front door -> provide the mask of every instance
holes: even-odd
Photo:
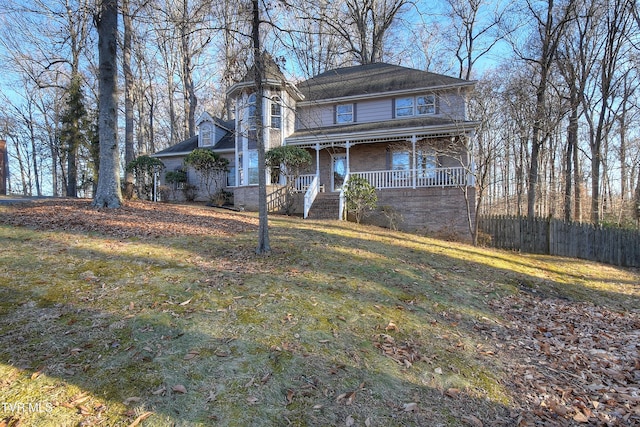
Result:
[[[340,191],[344,183],[347,171],[347,159],[346,155],[334,155],[332,163],[332,191]]]

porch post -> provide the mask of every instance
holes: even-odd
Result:
[[[319,161],[320,163],[320,157],[319,153],[320,149],[320,145],[318,141],[316,144],[315,151],[316,149],[316,175],[319,181],[320,173],[320,166]]]
[[[346,173],[349,174],[350,174],[350,147],[351,145],[349,141],[346,141],[346,163]]]
[[[412,150],[412,188],[415,189],[417,188],[417,169],[416,148],[417,138],[415,134],[411,136]]]

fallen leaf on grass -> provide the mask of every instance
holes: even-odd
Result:
[[[340,403],[344,401],[346,405],[351,405],[355,399],[356,393],[354,390],[353,392],[343,393],[339,395],[336,399],[336,403]]]
[[[403,411],[406,412],[415,412],[418,410],[418,406],[417,403],[413,402],[409,403],[405,403],[403,406]]]
[[[398,326],[393,322],[391,320],[385,328],[385,332],[386,330],[388,332],[393,330],[397,332],[399,331],[399,330]]]
[[[460,394],[460,390],[456,388],[449,388],[445,393],[445,395],[452,398],[456,398]]]
[[[140,401],[141,399],[140,397],[134,396],[135,397],[130,397],[124,400],[123,403],[125,406],[129,406],[132,403],[136,403]]]
[[[345,425],[348,427],[354,426],[355,422],[354,418],[350,415],[346,418],[345,423]]]
[[[258,403],[259,399],[255,397],[248,397],[246,400],[248,404],[253,405]]]
[[[289,389],[288,391],[287,389],[287,397],[286,395],[287,404],[291,404],[293,401],[293,400],[295,393],[293,390]]]
[[[187,390],[185,386],[180,384],[172,386],[172,391],[176,393],[183,394],[187,393]]]
[[[188,305],[191,301],[193,299],[189,299],[185,301],[184,301],[179,304],[180,306],[184,306]]]
[[[481,420],[480,420],[476,417],[472,415],[467,415],[462,417],[462,420],[473,427],[483,427],[483,424]]]
[[[161,387],[157,389],[152,392],[153,395],[160,395],[166,392],[166,390],[167,390],[165,386],[161,386]]]
[[[582,412],[578,412],[573,416],[573,420],[580,423],[587,423],[589,422],[589,418],[583,413]]]
[[[128,427],[135,427],[139,425],[142,421],[148,418],[152,415],[153,415],[153,412],[149,411],[145,412],[136,418]]]
[[[195,350],[190,350],[184,357],[183,359],[186,360],[190,360],[196,358],[200,353],[199,351],[194,349]]]

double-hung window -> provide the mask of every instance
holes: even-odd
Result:
[[[420,96],[416,97],[416,112],[418,115],[435,114],[436,110],[435,97],[434,95],[426,95],[424,96]]]
[[[354,122],[354,104],[341,104],[336,106],[335,115],[336,115],[335,120],[337,124],[350,123]]]
[[[396,117],[405,117],[414,115],[414,97],[407,97],[405,98],[400,98],[396,99],[395,104],[395,113]]]
[[[256,103],[257,97],[255,93],[249,96],[247,102],[247,109],[248,107],[247,114],[248,126],[249,130],[255,130],[257,123],[256,111],[257,113]]]
[[[436,99],[434,95],[420,95],[422,96],[397,98],[395,100],[395,117],[408,117],[420,115],[436,114]]]
[[[200,146],[209,146],[213,145],[213,125],[209,122],[205,122],[200,125]]]
[[[272,98],[271,103],[271,127],[275,129],[281,129],[282,119],[282,109],[281,102],[280,98],[276,96]]]

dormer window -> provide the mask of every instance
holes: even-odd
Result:
[[[434,95],[420,95],[422,96],[398,98],[395,101],[395,117],[406,117],[418,115],[428,115],[436,113],[436,101]]]
[[[281,99],[276,96],[271,99],[271,111],[270,109],[271,117],[271,127],[275,129],[281,129],[282,123],[282,112]]]
[[[336,106],[335,115],[335,122],[338,124],[346,123],[350,123],[354,122],[354,104],[342,104]]]
[[[200,126],[199,132],[200,136],[200,146],[209,146],[213,145],[213,125],[209,122],[203,122]]]

